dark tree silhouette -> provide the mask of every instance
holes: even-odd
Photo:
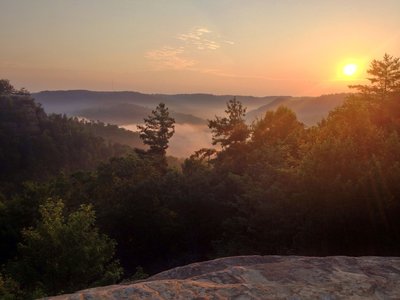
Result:
[[[228,116],[222,118],[216,116],[215,120],[208,120],[208,126],[211,130],[213,135],[212,141],[213,145],[220,143],[223,148],[228,147],[233,144],[243,142],[248,138],[250,132],[248,127],[245,122],[245,118],[246,108],[243,107],[241,102],[236,100],[236,98],[232,98],[227,104],[227,108],[225,111]]]
[[[389,55],[385,54],[382,60],[375,60],[375,59],[371,62],[370,67],[366,72],[372,76],[367,79],[370,81],[370,85],[351,85],[348,87],[357,89],[361,93],[377,97],[381,99],[386,99],[388,95],[400,91],[400,59]]]
[[[0,95],[5,94],[11,94],[15,92],[15,91],[14,87],[10,84],[9,80],[5,79],[0,79]]]
[[[146,145],[150,145],[149,153],[158,155],[165,156],[168,146],[169,140],[173,135],[175,131],[175,127],[174,125],[175,121],[174,118],[170,117],[168,109],[164,103],[160,103],[155,110],[153,110],[151,115],[144,119],[145,123],[144,125],[139,125],[137,126],[140,132],[140,137]]]

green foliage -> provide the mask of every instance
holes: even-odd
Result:
[[[228,116],[226,117],[216,117],[215,120],[208,120],[208,127],[210,128],[213,135],[213,145],[220,144],[223,148],[228,147],[234,144],[238,143],[242,143],[246,140],[249,135],[249,131],[248,127],[245,122],[245,118],[246,108],[244,108],[240,102],[234,98],[229,100],[227,104],[227,108],[225,111]]]
[[[136,269],[136,271],[134,275],[130,277],[130,279],[128,280],[133,281],[142,280],[148,278],[149,276],[148,274],[144,272],[144,269],[140,266],[139,265]]]
[[[23,299],[24,297],[23,291],[20,288],[18,283],[10,277],[6,275],[4,275],[0,273],[0,299],[5,300],[10,300]]]
[[[149,153],[164,156],[168,147],[169,140],[173,135],[175,131],[175,127],[174,125],[175,121],[174,118],[170,117],[168,109],[164,103],[160,103],[148,118],[144,118],[145,125],[137,125],[140,132],[140,136],[144,143],[145,144],[150,146]]]
[[[281,106],[275,111],[268,111],[262,119],[255,122],[253,126],[253,135],[252,139],[254,143],[259,144],[269,144],[290,143],[294,143],[296,138],[304,129],[304,125],[300,123],[297,119],[296,115],[290,110],[285,107]]]
[[[203,148],[192,154],[189,158],[185,160],[182,166],[183,171],[185,175],[189,176],[194,173],[199,172],[201,168],[205,170],[210,169],[210,168],[215,158],[217,151],[214,149],[207,148]]]
[[[399,212],[398,190],[392,183],[398,176],[397,162],[400,148],[388,150],[388,143],[398,143],[397,134],[390,128],[376,122],[376,117],[388,103],[384,102],[375,104],[358,97],[348,100],[345,104],[331,113],[325,122],[320,125],[317,133],[310,144],[299,169],[299,174],[303,185],[307,186],[302,197],[307,200],[310,209],[308,213],[312,221],[305,227],[309,232],[312,225],[315,238],[318,237],[318,247],[315,243],[315,239],[304,232],[301,239],[318,253],[337,252],[343,249],[352,249],[353,253],[365,253],[366,249],[374,253],[393,247],[391,239],[397,235],[394,224],[398,222],[392,219],[394,211]],[[390,101],[399,101],[394,99]]]
[[[289,109],[281,106],[275,111],[268,111],[262,119],[253,124],[252,147],[257,153],[257,149],[261,149],[267,152],[270,151],[277,151],[281,157],[281,159],[292,166],[299,161],[301,148],[305,138],[305,132],[304,125],[298,121],[296,115]],[[263,159],[259,156],[258,161],[271,161],[268,159]]]
[[[0,193],[0,239],[2,246],[0,249],[0,265],[4,263],[15,256],[18,242],[21,240],[21,232],[23,228],[34,226],[40,215],[38,209],[47,195],[45,187],[33,182],[26,182],[19,186],[20,192],[8,197],[2,196]]]
[[[102,122],[98,121],[81,121],[80,123],[84,124],[85,129],[90,133],[94,135],[103,138],[107,142],[112,144],[127,145],[133,148],[145,148],[140,138],[138,133],[127,130],[116,125],[110,124],[106,124]]]
[[[113,260],[115,243],[106,236],[99,233],[95,225],[95,215],[91,206],[83,205],[76,211],[64,217],[63,213],[64,203],[60,200],[55,201],[49,200],[44,204],[40,206],[40,220],[36,227],[23,230],[23,238],[18,248],[19,255],[17,261],[10,266],[11,272],[27,291],[33,291],[41,290],[48,295],[70,292],[92,286],[114,283],[120,278],[122,272],[118,262]]]

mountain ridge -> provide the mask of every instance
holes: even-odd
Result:
[[[83,110],[119,104],[129,104],[141,106],[148,109],[152,109],[161,102],[164,102],[170,109],[176,113],[181,113],[204,119],[212,118],[216,115],[223,114],[226,106],[226,102],[234,97],[242,103],[247,109],[248,114],[247,118],[252,121],[269,109],[275,109],[282,104],[294,110],[302,122],[302,114],[308,114],[305,119],[306,123],[316,123],[332,109],[342,103],[349,94],[345,93],[321,95],[317,97],[303,96],[305,97],[282,96],[266,96],[262,97],[252,96],[219,95],[199,93],[189,94],[147,94],[134,91],[115,91],[65,90],[59,90],[57,91],[43,91],[32,94],[45,108],[49,112],[70,114],[75,116]],[[318,111],[314,113],[315,118],[310,118],[311,112],[317,105]],[[320,100],[319,103],[312,100]]]
[[[164,102],[168,107],[171,114],[176,120],[175,134],[170,142],[169,154],[179,157],[187,157],[200,148],[210,148],[212,136],[207,124],[207,120],[213,119],[217,116],[224,116],[227,102],[235,96],[229,95],[198,94],[145,94],[138,92],[104,92],[84,90],[65,90],[61,91],[47,91],[31,94],[44,107],[47,112],[63,114],[117,125],[133,131],[137,131],[136,125],[141,123],[160,102]],[[267,110],[275,110],[281,105],[287,106],[296,113],[298,120],[309,126],[316,124],[328,115],[329,111],[343,103],[348,94],[338,94],[324,95],[316,97],[268,96],[263,97],[249,96],[236,96],[239,101],[247,108],[247,123],[251,123],[264,115]]]

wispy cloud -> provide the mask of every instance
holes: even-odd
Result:
[[[183,41],[189,45],[193,45],[194,46],[199,50],[215,50],[219,48],[220,48],[220,43],[216,40],[210,38],[212,37],[208,37],[212,34],[212,31],[211,31],[206,28],[197,28],[187,33],[178,35],[178,39]]]
[[[174,47],[170,46],[164,46],[158,49],[148,51],[145,55],[157,69],[190,69],[198,72],[198,69],[192,67],[199,62],[189,56],[196,54],[196,51],[213,51],[222,47],[222,45],[234,45],[234,42],[222,39],[207,28],[203,27],[197,27],[190,31],[178,35],[174,38],[179,41],[179,45]]]
[[[232,41],[226,40],[223,42],[230,45],[234,45],[235,43]]]
[[[145,56],[146,58],[151,60],[158,68],[180,69],[184,69],[192,66],[196,63],[194,60],[181,57],[184,52],[184,47],[179,47],[177,48],[165,46],[160,49],[156,50],[148,51]]]

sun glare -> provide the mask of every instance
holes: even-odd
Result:
[[[344,75],[349,76],[351,76],[355,74],[357,70],[357,65],[355,64],[348,64],[344,66],[343,71]]]

